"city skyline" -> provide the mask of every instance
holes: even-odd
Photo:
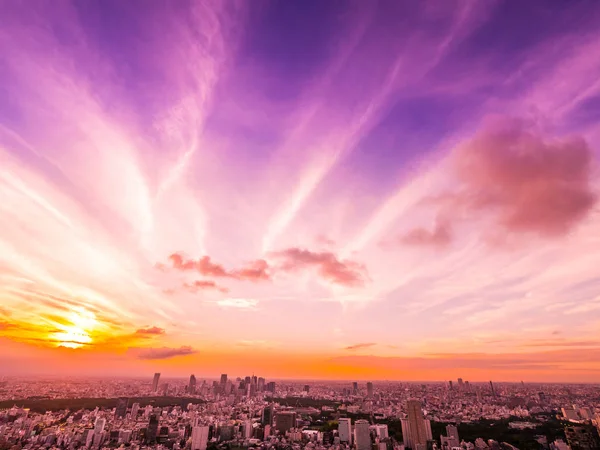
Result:
[[[471,382],[597,382],[600,378],[600,277],[596,272],[600,254],[599,153],[600,4],[492,1],[404,2],[318,2],[155,1],[51,2],[1,2],[0,66],[0,375],[34,374],[203,376],[260,373],[271,379],[438,381],[462,378]]]

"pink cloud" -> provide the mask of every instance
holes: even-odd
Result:
[[[186,259],[179,253],[173,253],[169,258],[174,268],[183,271],[196,271],[202,275],[206,276],[230,278],[241,280],[248,280],[252,281],[269,280],[270,278],[268,271],[269,269],[268,263],[264,260],[260,259],[253,261],[243,268],[230,271],[226,270],[222,265],[214,263],[207,255],[197,260],[191,259]],[[194,287],[217,287],[212,282],[200,282]]]
[[[268,272],[269,266],[267,262],[262,259],[254,261],[247,266],[239,270],[232,272],[232,276],[238,279],[254,281],[269,280],[270,276]]]
[[[226,277],[230,276],[223,266],[212,262],[210,256],[204,256],[198,260],[190,259],[186,260],[180,253],[173,253],[169,258],[174,268],[181,270],[195,270],[201,274],[207,276],[222,277]]]
[[[283,260],[280,270],[289,272],[312,267],[317,268],[320,276],[337,284],[348,286],[359,286],[364,284],[365,280],[365,267],[353,261],[345,260],[341,261],[331,252],[311,252],[313,251],[297,248],[290,248],[272,254],[274,256]]]
[[[159,327],[153,326],[154,327],[144,328],[138,329],[135,333],[135,334],[140,335],[161,335],[165,334],[165,329]]]
[[[225,293],[229,291],[227,288],[217,285],[214,281],[210,280],[197,280],[192,283],[186,283],[184,286],[191,292],[198,292],[199,290],[214,289],[219,291]]]
[[[588,214],[598,199],[590,185],[592,153],[585,141],[580,138],[556,139],[545,139],[537,132],[527,128],[522,122],[512,121],[501,125],[486,128],[469,141],[455,150],[452,159],[456,174],[465,188],[457,197],[460,204],[472,212],[489,212],[494,214],[499,225],[508,231],[517,232],[532,232],[547,236],[561,235],[569,231]]]
[[[452,239],[451,226],[446,222],[437,222],[432,230],[423,227],[415,228],[403,235],[399,239],[400,243],[409,245],[442,247],[450,243]]]

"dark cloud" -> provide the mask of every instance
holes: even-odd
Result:
[[[130,353],[133,353],[138,359],[149,360],[169,359],[174,357],[181,356],[190,355],[198,352],[189,346],[182,346],[178,348],[161,347],[163,348],[130,348]]]
[[[151,327],[138,329],[135,333],[135,334],[140,335],[161,335],[165,334],[165,329],[158,327],[155,326]]]
[[[372,347],[378,344],[374,343],[358,343],[360,344],[356,344],[343,348],[346,350],[352,351],[361,349],[366,348]]]
[[[360,286],[365,283],[366,273],[365,267],[353,261],[345,260],[341,261],[331,252],[313,252],[309,250],[297,248],[289,248],[282,251],[272,253],[272,256],[282,261],[278,269],[283,271],[288,272],[309,268],[316,268],[320,276],[334,283],[346,286]]]

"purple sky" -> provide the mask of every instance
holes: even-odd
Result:
[[[373,376],[432,378],[437,369],[485,377],[596,380],[600,367],[582,363],[581,355],[600,346],[600,215],[597,207],[600,100],[600,4],[595,1],[250,1],[34,1],[2,1],[0,41],[0,332],[6,336],[5,357],[32,361],[73,347],[127,364],[147,364],[146,355],[165,355],[174,372],[205,363],[206,373],[232,363],[226,356],[250,351],[271,355],[260,364],[278,375],[287,370],[269,362],[278,355],[317,354],[332,367],[305,373],[311,376],[349,376],[354,372]],[[201,356],[218,347],[210,362]],[[155,326],[161,333],[135,333]],[[380,359],[396,369],[383,372]]]

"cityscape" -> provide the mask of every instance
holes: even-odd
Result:
[[[600,450],[600,0],[0,0],[0,450]]]
[[[401,450],[504,449],[594,449],[600,447],[600,391],[597,386],[511,383],[471,383],[462,379],[433,383],[303,381],[269,380],[255,375],[233,378],[223,373],[219,379],[201,381],[192,374],[188,380],[163,378],[161,373],[155,373],[151,379],[6,379],[0,389],[0,448],[9,450],[46,448],[75,449],[143,448],[204,450],[211,449]]]

